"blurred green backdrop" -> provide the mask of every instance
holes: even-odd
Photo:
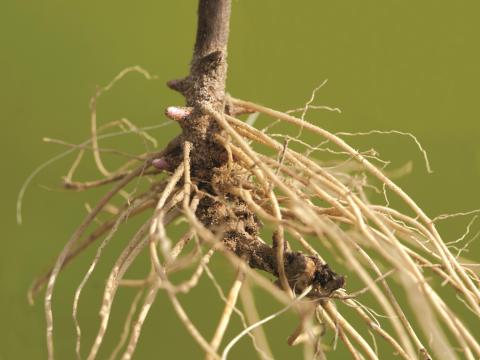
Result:
[[[230,43],[228,88],[232,94],[283,110],[303,106],[315,86],[328,78],[328,83],[319,93],[315,103],[340,107],[344,113],[312,113],[311,119],[327,129],[337,131],[357,131],[397,129],[414,133],[428,150],[434,174],[426,174],[421,155],[409,139],[391,135],[351,140],[361,149],[377,148],[382,156],[399,166],[411,159],[414,163],[414,173],[398,181],[430,215],[479,208],[480,158],[480,111],[478,104],[480,77],[479,21],[480,5],[478,1],[418,1],[234,0]],[[49,191],[42,187],[57,188],[72,158],[59,162],[43,171],[26,193],[24,205],[24,226],[15,225],[15,200],[21,184],[36,166],[64,149],[56,145],[42,144],[42,137],[60,138],[73,143],[81,142],[90,135],[88,102],[97,84],[105,84],[125,66],[141,65],[159,77],[158,81],[148,82],[133,74],[102,99],[99,105],[99,121],[103,123],[124,116],[143,126],[154,125],[164,121],[163,110],[168,105],[181,104],[182,99],[164,86],[166,80],[186,75],[194,39],[196,1],[67,1],[45,0],[29,1],[3,0],[0,9],[0,99],[2,176],[0,278],[0,359],[42,359],[46,356],[42,299],[32,307],[27,304],[26,291],[34,277],[51,262],[85,213],[83,203],[98,195]],[[168,302],[160,298],[146,325],[136,355],[137,359],[170,358],[189,359],[201,358],[197,348],[177,321]],[[74,330],[70,314],[73,292],[93,254],[91,250],[61,276],[54,301],[56,307],[56,346],[59,359],[74,359]],[[220,310],[218,305],[204,296],[213,289],[203,284],[184,304],[202,329],[211,334]],[[93,278],[81,302],[80,319],[85,329],[86,347],[96,329],[99,298],[105,280],[99,276]],[[270,326],[278,358],[291,359],[298,353],[286,346],[285,340],[292,327],[282,327],[289,317]],[[462,234],[469,219],[463,218],[443,224],[441,230],[448,241]],[[163,145],[177,130],[174,125],[153,133]],[[246,358],[250,352],[245,340],[231,356],[235,359]],[[260,302],[264,315],[279,306],[266,298]],[[120,315],[133,295],[127,292],[117,304]],[[468,256],[480,261],[479,245],[474,243]],[[98,174],[88,169],[81,175],[86,179],[95,178]],[[107,338],[106,349],[112,349],[117,333]],[[234,274],[226,272],[223,279],[230,282]],[[120,326],[121,316],[111,324]]]

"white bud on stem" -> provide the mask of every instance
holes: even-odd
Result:
[[[179,107],[171,106],[167,108],[165,112],[166,116],[173,120],[178,121],[182,121],[188,117],[192,112],[193,109],[189,107]]]

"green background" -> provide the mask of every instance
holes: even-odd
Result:
[[[431,216],[479,208],[480,158],[480,112],[479,107],[480,65],[478,1],[356,1],[324,1],[234,0],[230,43],[228,89],[233,95],[284,110],[302,106],[310,96],[312,89],[327,78],[329,83],[317,94],[316,103],[341,107],[343,114],[313,112],[309,119],[332,131],[404,130],[414,133],[428,151],[434,174],[427,174],[420,154],[409,139],[393,135],[375,136],[350,140],[360,149],[376,148],[384,158],[399,166],[412,159],[414,163],[414,173],[397,181]],[[186,75],[194,39],[196,1],[114,1],[2,0],[0,7],[0,57],[1,185],[0,318],[0,359],[42,359],[46,356],[43,308],[41,299],[32,307],[27,305],[26,292],[33,278],[48,266],[85,214],[84,202],[91,201],[103,191],[72,193],[44,190],[59,187],[60,176],[64,175],[72,158],[61,161],[43,171],[27,191],[24,204],[24,225],[15,225],[15,200],[21,184],[34,168],[64,149],[57,145],[42,144],[43,136],[79,143],[89,136],[89,99],[97,84],[107,84],[123,67],[141,65],[159,77],[158,81],[148,82],[133,74],[99,102],[99,123],[126,116],[140,126],[154,125],[164,121],[163,108],[182,103],[182,99],[164,86],[165,81]],[[203,358],[179,323],[166,299],[162,297],[156,303],[144,330],[136,355],[137,359],[171,358],[186,359]],[[56,348],[59,359],[74,359],[74,330],[70,315],[73,292],[94,253],[89,251],[60,277],[54,299],[56,310]],[[220,311],[220,302],[212,299],[212,287],[203,282],[199,289],[182,300],[196,322],[210,337]],[[94,276],[81,300],[80,318],[85,332],[84,352],[93,337],[105,273],[112,258],[101,263],[98,276]],[[285,341],[296,320],[288,316],[268,326],[278,358],[294,358],[299,352],[286,346]],[[461,235],[470,218],[462,218],[440,226],[445,239],[452,240]],[[118,327],[133,292],[125,291],[118,303],[112,325]],[[152,133],[162,146],[178,130],[174,125]],[[266,314],[279,307],[259,292],[261,313]],[[115,140],[129,150],[141,150],[138,140],[132,137]],[[246,358],[250,352],[245,339],[232,354],[232,359]],[[114,331],[106,340],[104,349],[111,349],[119,333]],[[480,261],[480,246],[473,244],[469,256]],[[95,170],[84,168],[82,179],[98,178]],[[227,285],[232,280],[233,272],[225,272],[221,278]],[[225,265],[219,260],[213,266]]]

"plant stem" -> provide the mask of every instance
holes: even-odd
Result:
[[[231,0],[199,0],[198,13],[198,22],[196,40],[190,68],[190,74],[184,79],[168,81],[167,86],[185,95],[186,105],[193,109],[181,122],[183,140],[191,143],[194,150],[191,157],[191,166],[192,172],[196,177],[206,181],[210,180],[212,169],[219,167],[226,162],[225,151],[216,141],[214,136],[222,131],[217,123],[212,117],[201,110],[207,106],[223,112],[225,100],[225,87],[227,67],[227,48],[231,7]],[[174,154],[170,162],[177,165],[182,159]]]
[[[227,48],[229,33],[229,27],[231,8],[231,0],[200,0],[198,10],[198,20],[196,40],[190,71],[190,75],[196,83],[194,85],[193,98],[187,98],[187,103],[191,101],[196,102],[203,99],[204,94],[210,97],[208,99],[211,105],[221,105],[224,101],[227,66]]]

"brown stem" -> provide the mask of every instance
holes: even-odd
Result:
[[[187,95],[187,104],[192,101],[191,105],[195,105],[200,101],[206,101],[213,105],[220,105],[224,102],[227,65],[227,48],[229,33],[229,27],[231,8],[231,0],[200,0],[198,10],[198,22],[196,40],[190,71],[190,77],[192,77],[193,87],[190,99]]]
[[[185,95],[188,106],[196,107],[201,103],[208,103],[216,108],[224,102],[227,65],[227,48],[229,32],[229,25],[231,9],[231,0],[199,0],[198,13],[198,20],[196,40],[190,70],[190,74],[184,79],[168,81],[168,86],[175,90],[180,92]]]
[[[221,131],[216,121],[208,115],[203,114],[202,108],[209,106],[221,111],[225,103],[225,88],[227,65],[227,47],[229,31],[229,25],[231,6],[231,0],[199,0],[197,36],[189,74],[185,79],[169,81],[167,85],[185,95],[186,105],[193,110],[181,122],[183,140],[192,143],[194,151],[191,157],[191,167],[193,175],[206,181],[210,180],[212,169],[219,167],[226,161],[225,150],[214,139],[216,134]],[[167,161],[174,167],[182,160],[180,153],[171,156]]]

